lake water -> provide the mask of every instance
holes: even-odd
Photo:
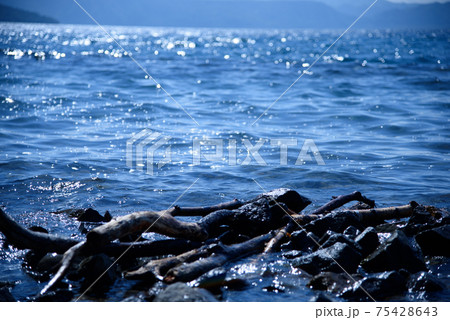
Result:
[[[341,33],[337,31],[285,30],[164,29],[129,27],[105,27],[120,42],[121,48],[96,26],[0,24],[0,205],[17,220],[27,225],[42,225],[51,232],[79,236],[76,223],[68,217],[48,213],[59,209],[92,207],[102,212],[108,210],[115,216],[143,209],[165,210],[190,187],[177,203],[183,207],[213,204],[236,198],[248,199],[266,190],[282,187],[292,188],[311,199],[315,207],[335,196],[357,190],[376,201],[379,206],[404,204],[411,201],[449,208],[450,200],[449,150],[450,122],[449,69],[450,35],[449,31],[351,31],[342,38],[309,69],[314,62]],[[263,291],[257,280],[251,290],[229,294],[228,300],[306,300],[312,295],[304,286],[305,280],[293,275],[282,261],[275,258],[270,262],[247,263],[233,271],[251,278],[270,269],[291,284],[282,295]],[[142,166],[127,163],[127,140],[144,129],[161,134],[168,141],[156,152],[153,165],[144,152]],[[20,270],[20,252],[1,252],[0,277],[22,280],[12,292],[20,299],[42,287]],[[320,166],[310,149],[297,161],[305,141],[314,142],[325,164]],[[287,158],[280,162],[281,148],[275,144],[278,139],[287,139]],[[302,74],[301,79],[259,119],[261,114]],[[245,145],[261,145],[257,157],[250,156]],[[208,146],[207,139],[221,140],[224,148]],[[195,163],[196,147],[194,141],[200,142],[200,163]],[[112,299],[121,299],[119,285],[111,295]],[[145,69],[160,85],[156,84],[135,62]],[[162,156],[170,150],[170,161]],[[146,173],[149,166],[153,168],[153,174]]]

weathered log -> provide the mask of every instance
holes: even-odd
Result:
[[[260,252],[264,249],[265,243],[273,237],[273,233],[271,231],[270,233],[256,237],[245,242],[229,246],[219,245],[215,247],[215,252],[209,257],[190,263],[184,263],[169,270],[164,277],[164,281],[167,283],[172,283],[181,281],[185,282],[192,281],[208,271],[221,266],[226,263],[251,254]]]
[[[231,210],[220,210],[212,213],[204,217],[198,222],[199,226],[203,229],[208,233],[209,237],[213,237],[219,235],[221,232],[221,226],[226,225],[230,225],[235,219],[235,212]]]
[[[31,249],[43,252],[51,252],[64,253],[79,242],[75,239],[38,232],[29,230],[23,227],[12,219],[0,209],[0,230],[11,244],[20,249]]]
[[[254,202],[247,203],[243,205],[239,202],[239,208],[234,210],[223,209],[215,211],[205,216],[197,223],[179,221],[172,216],[177,214],[178,209],[174,208],[165,211],[155,212],[146,211],[133,213],[119,218],[115,220],[91,230],[87,235],[87,240],[88,244],[101,247],[114,240],[120,238],[129,234],[145,232],[150,230],[164,235],[192,240],[201,241],[217,236],[221,231],[220,227],[223,225],[228,225],[234,229],[249,232],[251,236],[259,235],[265,233],[274,228],[277,228],[283,225],[282,220],[284,214],[281,209],[287,210],[280,207],[285,203],[270,204],[270,199],[276,199],[268,196],[270,193],[257,197]],[[279,199],[299,199],[303,200],[302,207],[308,202],[293,190],[283,189],[275,193]],[[222,205],[218,205],[213,208],[207,208],[206,212],[217,208]],[[230,206],[229,202],[222,207]],[[191,213],[195,211],[187,210]],[[237,205],[233,202],[232,206]],[[297,208],[294,204],[290,204]]]
[[[414,209],[417,204],[412,203],[405,206],[374,209],[354,210],[334,211],[323,216],[317,219],[315,219],[304,227],[305,229],[314,233],[319,237],[320,237],[326,232],[330,230],[336,232],[342,232],[351,225],[361,230],[369,226],[377,225],[384,222],[385,219],[392,219],[408,217],[413,213]]]
[[[153,260],[142,266],[138,269],[133,271],[126,272],[124,276],[129,279],[149,279],[158,278],[162,279],[168,270],[182,263],[186,263],[191,262],[198,259],[206,257],[211,254],[210,250],[212,245],[206,245],[194,250],[189,251],[179,255],[156,260]]]
[[[325,214],[330,212],[350,202],[354,201],[358,201],[364,203],[368,205],[372,208],[375,207],[375,201],[369,199],[364,196],[358,191],[354,191],[354,192],[346,195],[342,195],[335,198],[319,208],[310,213],[312,215],[316,215]]]
[[[201,216],[203,217],[213,212],[220,210],[232,210],[240,207],[245,203],[235,199],[234,200],[216,205],[212,206],[204,207],[184,207],[174,206],[173,208],[169,209],[169,213],[173,216]]]
[[[137,212],[124,216],[91,230],[87,235],[87,244],[101,247],[116,239],[123,237],[130,234],[143,233],[150,230],[167,236],[183,238],[190,240],[202,241],[208,239],[208,233],[200,226],[196,223],[186,222],[179,221],[165,211],[156,212],[148,211]]]
[[[264,254],[276,251],[281,245],[285,239],[289,237],[291,232],[292,232],[298,227],[295,222],[291,221],[286,225],[286,226],[277,231],[276,235],[271,239],[270,240],[266,245],[263,252]]]
[[[8,242],[20,249],[30,249],[44,253],[51,252],[64,253],[72,247],[80,242],[78,240],[55,235],[32,231],[25,228],[13,220],[5,213],[0,208],[0,230],[5,236]],[[148,241],[144,241],[129,243],[125,242],[117,243],[110,243],[102,248],[90,248],[92,253],[102,252],[110,256],[119,256],[127,250],[127,256],[138,257],[147,257],[171,254],[179,254],[199,247],[203,244],[201,242],[182,239],[167,239],[169,240]]]
[[[40,295],[44,295],[46,293],[51,289],[60,281],[61,281],[69,269],[73,260],[85,249],[85,241],[78,243],[66,251],[61,262],[61,265],[58,271],[45,287],[41,290]]]
[[[62,280],[64,276],[67,272],[74,258],[81,254],[86,255],[92,254],[96,251],[99,252],[103,252],[110,255],[122,257],[126,253],[128,257],[133,256],[147,256],[167,254],[181,252],[185,249],[200,246],[202,243],[178,239],[174,239],[172,240],[163,240],[147,243],[134,242],[130,244],[124,243],[111,243],[102,248],[95,248],[86,245],[86,242],[81,242],[72,247],[65,253],[59,269],[50,281],[41,292],[40,294],[43,295],[55,286],[58,282]]]
[[[379,208],[373,209],[355,210],[351,210],[343,211],[344,213],[355,214],[359,217],[360,221],[365,224],[379,223],[385,220],[398,219],[409,217],[413,214],[414,210],[418,205],[416,202],[412,201],[407,205],[392,207]]]
[[[318,217],[323,214],[327,213],[340,207],[351,201],[359,201],[367,204],[371,207],[375,207],[375,202],[365,197],[360,193],[361,192],[356,191],[354,193],[339,196],[317,209],[308,215],[300,215],[296,214],[290,210],[285,208],[280,207],[292,220],[285,227],[280,229],[275,236],[269,242],[264,250],[264,253],[268,253],[277,250],[286,238],[292,232],[296,229],[302,224],[307,223]]]

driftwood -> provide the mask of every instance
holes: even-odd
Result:
[[[204,207],[183,207],[175,206],[168,212],[173,216],[201,216],[203,217],[213,212],[220,210],[231,210],[236,209],[243,205],[244,203],[236,199],[234,200],[216,205],[212,206]]]
[[[207,257],[210,253],[211,245],[207,245],[200,248],[183,253],[179,255],[161,259],[151,261],[146,264],[138,269],[134,271],[126,272],[125,277],[129,279],[149,279],[158,278],[162,279],[168,270],[182,263],[191,262],[200,258]]]
[[[246,202],[236,200],[208,207],[174,207],[160,212],[146,211],[136,212],[116,219],[95,228],[88,233],[84,241],[75,239],[28,230],[13,220],[0,209],[0,230],[5,236],[8,242],[19,248],[30,249],[43,253],[50,252],[64,253],[59,270],[40,293],[44,294],[53,288],[65,276],[76,256],[89,256],[97,253],[101,253],[120,258],[125,257],[150,257],[159,256],[157,260],[152,260],[138,269],[123,273],[127,279],[158,279],[168,283],[180,281],[191,281],[211,270],[242,257],[257,253],[268,253],[278,250],[282,243],[286,241],[292,232],[304,225],[321,221],[324,217],[331,219],[338,208],[351,201],[358,201],[369,205],[373,209],[338,211],[342,215],[350,215],[357,218],[363,225],[377,224],[381,221],[411,216],[418,204],[414,202],[404,206],[374,209],[375,203],[357,192],[337,197],[308,214],[299,214],[311,202],[292,190],[277,189]],[[175,239],[152,241],[139,241],[128,243],[114,241],[127,235],[144,233],[155,232]],[[178,220],[175,216],[195,216],[202,217],[196,222],[186,222]],[[242,237],[232,237],[225,246],[221,240],[225,231]]]
[[[0,208],[0,230],[6,237],[9,243],[20,249],[29,249],[45,253],[49,252],[64,253],[77,244],[81,242],[75,239],[28,230],[13,220],[5,213]],[[119,256],[127,250],[127,256],[131,257],[147,257],[164,255],[169,254],[177,254],[200,247],[202,242],[179,239],[167,239],[169,240],[146,241],[132,242],[110,243],[102,248],[91,248],[90,253],[95,253],[100,251],[111,256]]]
[[[377,223],[383,220],[399,219],[409,217],[413,214],[414,210],[418,205],[416,202],[412,201],[410,204],[402,206],[381,208],[370,209],[358,210],[348,210],[343,213],[356,214],[362,223],[366,224]]]
[[[251,254],[260,252],[264,249],[265,243],[273,237],[272,233],[259,236],[245,242],[229,246],[217,245],[216,250],[211,256],[191,263],[185,263],[178,266],[174,267],[168,271],[164,278],[165,283],[172,283],[181,281],[186,282],[194,280],[205,273],[226,263]]]
[[[208,235],[197,223],[183,222],[176,219],[165,211],[156,212],[148,211],[144,211],[134,213],[124,216],[91,230],[86,236],[88,245],[103,246],[112,241],[131,234],[147,232],[151,227],[152,232],[160,233],[167,236],[202,241],[207,239]]]
[[[294,231],[297,227],[296,223],[292,221],[290,221],[285,227],[279,230],[278,231],[274,237],[267,243],[263,251],[264,254],[276,251],[284,241],[284,240],[290,236],[290,233]]]
[[[13,220],[5,213],[0,208],[0,230],[6,237],[9,242],[18,248],[23,249],[32,249],[37,251],[52,252],[63,253],[78,243],[77,240],[65,237],[39,232],[29,230],[23,227]]]
[[[289,237],[291,232],[298,228],[302,225],[311,221],[319,217],[322,215],[332,211],[350,202],[354,201],[358,201],[364,203],[368,205],[372,208],[375,207],[375,201],[369,199],[363,196],[360,192],[356,191],[346,195],[342,195],[335,198],[329,202],[315,210],[311,213],[307,215],[299,215],[284,209],[286,213],[286,215],[290,216],[291,220],[284,228],[280,229],[277,233],[269,242],[264,250],[264,253],[272,252],[277,250],[284,241]]]
[[[346,195],[342,195],[335,198],[326,204],[320,207],[312,212],[311,215],[316,215],[328,213],[350,202],[354,201],[358,201],[364,203],[368,205],[372,208],[375,207],[375,201],[369,199],[362,195],[358,190],[354,192]]]
[[[43,295],[49,291],[55,285],[60,281],[61,281],[69,269],[73,260],[84,250],[85,242],[80,242],[69,249],[65,252],[62,260],[60,268],[54,276],[45,287],[41,290],[40,295]]]

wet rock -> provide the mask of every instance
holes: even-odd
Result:
[[[308,206],[311,202],[309,199],[301,195],[294,190],[289,189],[285,188],[279,188],[263,194],[257,197],[256,199],[261,198],[270,198],[270,200],[275,199],[275,201],[279,203],[283,203],[291,210],[298,213]]]
[[[350,239],[354,239],[361,233],[360,230],[353,226],[350,226],[344,230],[343,234],[350,238]]]
[[[429,272],[421,272],[411,276],[408,283],[408,287],[411,292],[417,292],[419,291],[430,292],[443,291],[447,286],[434,275]]]
[[[30,250],[25,254],[24,259],[23,267],[29,269],[34,269],[38,263],[46,254],[46,253],[34,251],[35,250]]]
[[[279,189],[260,195],[254,199],[246,203],[237,209],[231,210],[219,210],[215,212],[213,216],[209,215],[201,219],[199,223],[208,225],[208,230],[210,237],[215,237],[221,235],[225,230],[220,229],[220,225],[215,225],[213,221],[217,221],[217,217],[221,217],[219,220],[227,223],[221,223],[228,225],[230,229],[237,234],[254,237],[282,227],[291,220],[286,214],[289,210],[298,211],[310,203],[309,200],[301,196],[295,191],[287,189]]]
[[[142,295],[133,295],[125,298],[120,302],[143,302],[147,301],[147,297],[141,294]]]
[[[413,225],[418,224],[432,224],[437,222],[437,219],[428,211],[427,211],[425,207],[419,205],[414,208],[413,213],[409,219],[407,223]]]
[[[98,254],[87,258],[82,261],[80,265],[78,270],[78,274],[84,278],[83,284],[82,284],[84,288],[89,288],[95,281],[95,285],[91,288],[95,291],[98,290],[103,290],[109,287],[114,283],[118,276],[117,265],[113,265],[113,260],[104,254]],[[103,273],[106,271],[104,275]]]
[[[150,288],[146,294],[146,300],[149,301],[154,301],[155,298],[166,288],[164,283],[162,281],[158,281]]]
[[[105,222],[110,222],[112,220],[112,216],[109,211],[106,211],[104,215],[103,220]]]
[[[105,217],[101,216],[99,212],[91,208],[87,208],[89,209],[81,209],[81,213],[80,211],[77,217],[78,222],[79,221],[88,222],[108,222],[112,219],[108,211],[108,217],[105,213]]]
[[[321,245],[327,241],[331,235],[336,234],[337,234],[336,232],[329,230],[325,232],[321,237],[318,242],[319,242],[320,246]]]
[[[372,253],[360,264],[366,271],[373,272],[380,272],[385,271],[405,269],[410,272],[414,273],[423,270],[427,270],[420,252],[411,244],[409,240],[403,232],[398,230],[394,232],[391,236]]]
[[[273,201],[266,198],[261,198],[256,201],[244,205],[237,209],[233,210],[234,219],[230,219],[230,226],[232,230],[238,233],[252,237],[262,234],[281,227],[285,225],[286,214],[284,209],[280,207],[285,205],[281,203],[280,205],[273,203]]]
[[[291,235],[290,241],[292,249],[302,251],[306,251],[310,252],[316,248],[317,247],[318,239],[313,233],[309,232],[308,233],[304,230],[300,230],[298,231],[294,231]]]
[[[427,230],[419,233],[415,238],[421,249],[424,255],[437,256],[450,256],[450,225],[446,225],[433,229]]]
[[[40,259],[36,266],[36,271],[43,273],[48,272],[50,272],[59,266],[59,264],[61,261],[63,256],[59,254],[55,253],[47,253],[45,256]]]
[[[247,236],[242,234],[237,233],[231,230],[229,230],[225,232],[219,237],[218,236],[218,240],[224,244],[227,245],[233,244],[240,243],[250,240],[250,237]]]
[[[371,209],[374,207],[365,203],[359,202],[349,207],[348,210],[364,210]]]
[[[5,287],[0,288],[0,302],[15,302],[17,301],[11,293],[9,288],[5,286]]]
[[[337,243],[345,243],[351,247],[357,252],[361,252],[361,247],[354,241],[342,234],[335,233],[331,235],[330,235],[326,241],[321,244],[322,249],[323,248],[327,248],[332,246]]]
[[[374,251],[380,244],[377,232],[376,231],[373,227],[367,227],[361,234],[356,237],[355,242],[360,246],[363,257],[365,257]]]
[[[349,300],[366,301],[372,301],[372,298],[376,300],[385,300],[393,296],[403,293],[406,289],[406,278],[400,273],[396,271],[390,271],[377,274],[371,275],[357,282],[342,293],[341,297]]]
[[[309,301],[312,302],[337,302],[340,300],[338,300],[332,296],[328,294],[321,292],[318,294]]]
[[[212,270],[211,270],[196,280],[194,286],[200,288],[205,289],[209,291],[214,294],[221,294],[221,289],[225,284],[225,279],[227,273],[225,269],[221,268],[217,268]]]
[[[314,290],[319,290],[326,291],[334,293],[340,293],[353,284],[353,280],[347,275],[343,273],[327,272],[322,272],[315,276],[308,282],[307,286]],[[357,274],[353,276],[355,280],[360,280],[361,276]]]
[[[287,259],[292,259],[297,258],[301,256],[306,252],[297,250],[292,250],[287,252],[286,252],[282,254],[283,257]]]
[[[305,226],[305,229],[312,232],[320,237],[329,230],[339,233],[341,233],[350,226],[354,226],[358,229],[364,229],[357,215],[353,213],[349,212],[333,212],[328,214],[323,217],[313,221]]]
[[[414,209],[413,213],[409,219],[407,225],[401,229],[406,235],[410,236],[415,235],[420,232],[437,226],[438,220],[423,206],[418,206]]]
[[[170,285],[155,297],[154,302],[217,302],[217,300],[211,293],[204,289],[197,288],[193,288],[183,283],[175,283]]]
[[[361,259],[361,254],[347,244],[343,243],[337,243],[327,248],[318,250],[311,254],[294,259],[292,265],[305,271],[313,275],[315,275],[322,271],[330,271],[339,273],[344,272],[341,268],[344,268],[346,272],[351,273],[355,272]]]
[[[243,279],[235,278],[226,278],[224,282],[224,287],[229,290],[236,290],[238,291],[243,290],[249,287],[250,286],[249,282]]]

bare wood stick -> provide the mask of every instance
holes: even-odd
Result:
[[[38,232],[31,231],[25,228],[13,220],[5,213],[0,208],[0,230],[6,237],[9,242],[18,248],[25,249],[31,249],[46,252],[51,252],[64,253],[79,242],[75,239]]]
[[[156,212],[146,211],[137,212],[124,216],[91,230],[87,235],[87,243],[96,246],[103,246],[112,241],[127,235],[147,231],[150,227],[152,232],[160,233],[167,236],[202,241],[208,239],[208,233],[200,226],[197,223],[183,222],[176,219],[165,211]]]
[[[342,195],[335,198],[329,202],[314,211],[308,215],[291,214],[294,212],[287,212],[294,221],[289,222],[287,226],[279,230],[275,237],[268,243],[264,251],[264,253],[272,252],[278,249],[288,235],[293,231],[298,228],[298,225],[304,224],[309,222],[323,214],[330,212],[344,205],[349,202],[354,201],[359,201],[367,204],[371,207],[375,207],[375,202],[365,197],[364,197],[360,192],[356,191],[346,195]]]
[[[245,242],[229,246],[220,246],[217,252],[206,258],[190,263],[184,263],[169,270],[164,278],[164,282],[171,283],[181,281],[186,282],[194,280],[203,274],[226,263],[251,254],[253,253],[260,252],[264,249],[265,243],[273,237],[273,232],[259,236]]]
[[[317,209],[310,213],[313,215],[318,215],[328,213],[346,204],[347,203],[354,201],[359,201],[364,203],[368,205],[372,208],[375,206],[375,202],[363,196],[358,190],[354,192],[346,195],[342,195],[335,198],[329,202]]]
[[[383,220],[398,219],[409,217],[413,214],[414,210],[418,205],[416,202],[412,201],[408,205],[392,207],[379,208],[375,209],[355,210],[350,210],[344,211],[344,213],[355,214],[359,217],[360,221],[366,224],[369,224],[374,222],[378,222]]]
[[[168,270],[182,263],[189,262],[208,256],[210,254],[209,249],[210,245],[204,246],[198,249],[192,250],[176,256],[155,260],[149,262],[135,271],[126,272],[124,276],[128,279],[144,279],[149,278],[151,279],[155,277],[163,279],[162,278]]]
[[[274,237],[267,243],[264,249],[263,254],[264,254],[276,251],[280,247],[283,242],[285,238],[289,237],[291,232],[292,232],[296,229],[297,225],[292,221],[290,221],[286,226],[278,230],[278,231]]]
[[[170,214],[173,216],[201,216],[203,217],[215,211],[227,209],[228,210],[232,210],[241,207],[244,203],[236,199],[234,200],[216,205],[212,206],[204,207],[182,207],[176,206],[170,209]]]
[[[20,249],[29,249],[44,252],[51,252],[64,253],[72,247],[80,242],[78,240],[55,235],[32,231],[27,229],[13,220],[5,213],[0,208],[0,230],[11,244]],[[101,251],[110,256],[119,256],[130,247],[126,256],[141,257],[148,256],[146,257],[168,254],[179,254],[184,252],[201,246],[201,242],[181,239],[169,239],[171,240],[145,241],[133,243],[110,243],[103,248],[97,247],[90,248],[92,252],[97,252]]]
[[[45,287],[41,290],[40,295],[43,295],[51,289],[60,281],[61,281],[69,269],[73,260],[81,253],[85,246],[85,242],[80,242],[75,245],[69,249],[65,252],[59,269],[57,272]]]

